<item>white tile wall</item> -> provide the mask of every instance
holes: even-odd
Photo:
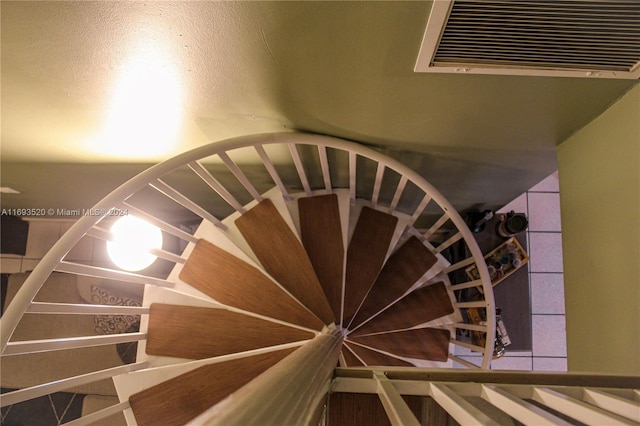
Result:
[[[532,187],[528,192],[559,192],[559,185],[558,174],[559,173],[555,172],[537,184]]]
[[[565,311],[564,298],[558,296],[563,294],[564,290],[563,274],[559,273],[532,273],[530,277],[531,293],[532,314],[559,314],[564,315]]]
[[[546,232],[529,232],[529,241],[530,271],[534,273],[563,273],[562,238],[561,233],[556,232],[552,233]]]
[[[532,232],[561,232],[560,213],[560,200],[559,193],[538,193],[530,192],[527,194],[528,206],[529,230]]]
[[[533,346],[533,356],[550,357],[566,357],[567,353],[566,346],[566,336],[565,315],[533,315],[532,322]]]
[[[542,371],[567,371],[567,357],[533,357],[533,370]]]
[[[504,356],[500,358],[492,361],[491,368],[498,370],[524,370],[531,371],[533,368],[533,364],[532,357]]]

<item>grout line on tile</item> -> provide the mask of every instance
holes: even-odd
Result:
[[[538,193],[543,194],[559,194],[559,191],[538,191],[540,190],[533,191],[529,190],[531,191],[527,191],[527,193],[531,193],[538,194]]]
[[[562,234],[562,231],[528,231],[529,234]]]
[[[541,355],[535,355],[537,356],[533,356],[533,358],[546,358],[561,359],[565,359],[568,357],[566,356],[559,356]]]
[[[551,313],[535,313],[531,315],[542,316],[566,316],[565,314]]]

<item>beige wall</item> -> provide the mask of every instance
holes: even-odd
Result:
[[[640,374],[640,85],[636,85],[623,97],[597,118],[559,146],[558,155],[562,219],[567,327],[568,369],[574,371],[595,371]]]

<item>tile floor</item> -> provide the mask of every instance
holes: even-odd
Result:
[[[563,276],[558,175],[554,173],[504,207],[499,212],[515,211],[524,213],[529,217],[528,240],[528,252],[530,256],[530,289],[532,309],[532,336],[533,350],[529,352],[509,352],[502,358],[493,362],[493,369],[502,369],[567,371]],[[42,221],[32,220],[30,224],[26,256],[2,255],[0,259],[0,272],[5,273],[25,272],[33,269],[38,262],[50,248],[71,225],[73,221]],[[92,238],[87,238],[68,255],[67,260],[98,266],[111,266],[104,249]],[[474,354],[462,348],[456,347],[456,354],[465,358],[473,358]]]
[[[529,226],[527,231],[528,251],[530,258],[529,270],[532,319],[532,352],[508,352],[503,357],[492,362],[492,369],[551,371],[567,371],[567,363],[565,315],[559,189],[558,176],[557,171],[498,211],[504,213],[511,211],[525,213],[529,220]],[[455,353],[463,358],[470,359],[477,358],[472,352],[456,347]]]

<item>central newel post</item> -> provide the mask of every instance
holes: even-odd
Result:
[[[327,329],[252,381],[219,403],[191,421],[188,425],[245,425],[249,424],[272,425],[294,424],[298,425],[317,424],[319,411],[322,407],[336,366],[344,337],[339,329]]]

